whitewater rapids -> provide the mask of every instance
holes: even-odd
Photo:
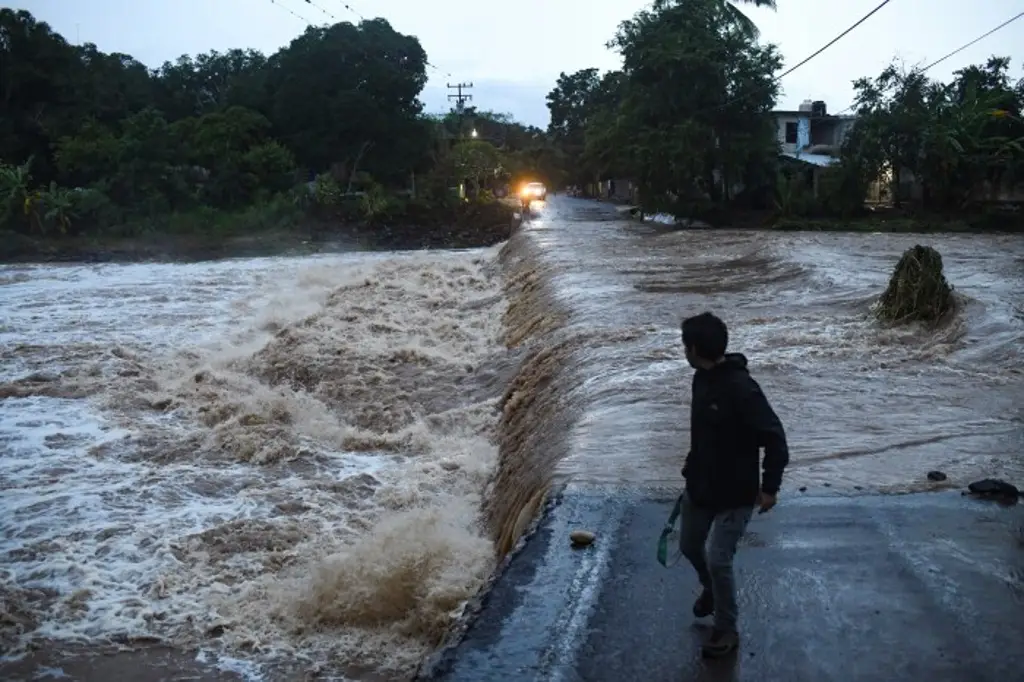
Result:
[[[497,463],[496,409],[507,352],[501,341],[501,320],[506,307],[496,249],[468,252],[324,256],[174,264],[6,267],[0,270],[0,476],[4,512],[0,517],[0,629],[3,649],[14,654],[47,640],[91,644],[159,640],[175,647],[209,649],[251,677],[280,661],[314,670],[334,662],[393,675],[407,674],[438,640],[494,566],[494,548],[479,520],[481,497]]]
[[[896,493],[957,487],[990,475],[1022,484],[1024,439],[1020,355],[1024,345],[1024,241],[1013,235],[913,235],[681,230],[624,220],[612,207],[560,197],[547,203],[501,248],[467,252],[358,254],[177,264],[2,267],[0,276],[0,646],[14,654],[53,643],[89,648],[160,642],[256,680],[290,680],[311,673],[336,679],[407,680],[530,525],[555,482],[609,490],[678,490],[687,437],[690,370],[679,348],[679,320],[712,309],[730,324],[733,349],[748,354],[752,370],[786,425],[792,457],[780,496]],[[870,311],[901,253],[918,242],[938,248],[957,293],[957,312],[937,327],[884,328]],[[948,475],[944,482],[928,480],[934,468]]]

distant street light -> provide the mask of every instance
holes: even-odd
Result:
[[[476,129],[474,128],[471,132],[471,137],[475,138],[478,137],[478,133]]]

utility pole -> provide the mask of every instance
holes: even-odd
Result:
[[[465,101],[472,101],[472,95],[463,93],[464,88],[466,90],[473,88],[473,83],[460,83],[453,85],[447,83],[447,88],[456,90],[458,94],[448,94],[448,100],[455,100],[455,104],[454,111],[458,117],[459,133],[460,138],[465,134]],[[472,132],[472,137],[476,136],[475,128]]]
[[[463,89],[468,90],[473,88],[473,82],[469,83],[447,84],[447,88],[457,90],[457,94],[449,94],[447,99],[456,101],[455,110],[460,113],[462,112],[466,101],[472,101],[472,95],[468,94],[463,94]]]

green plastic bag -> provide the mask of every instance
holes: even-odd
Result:
[[[658,541],[657,552],[657,559],[660,564],[667,568],[669,567],[668,558],[668,548],[669,540],[675,531],[676,523],[680,515],[683,502],[683,495],[680,495],[677,499],[670,515],[662,531]],[[677,556],[673,565],[677,562],[679,557]]]

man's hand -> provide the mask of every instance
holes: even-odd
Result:
[[[766,493],[762,491],[759,494],[757,502],[759,509],[758,513],[761,514],[765,513],[772,509],[777,504],[777,496]]]

